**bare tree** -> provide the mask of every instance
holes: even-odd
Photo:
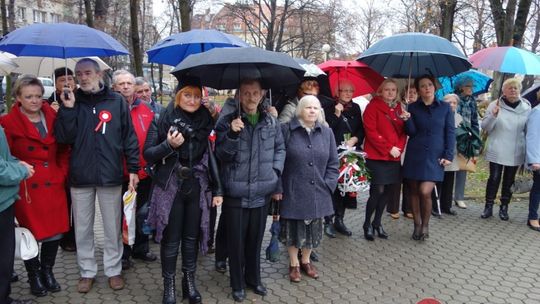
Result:
[[[92,4],[91,0],[84,0],[84,6],[86,14],[86,22],[87,26],[92,27],[94,27],[94,24],[93,19],[94,21],[93,15]]]
[[[133,58],[132,62],[132,66],[134,66],[135,73],[138,77],[143,75],[142,63],[143,59],[139,35],[138,19],[139,11],[139,0],[130,0],[130,34]]]
[[[358,19],[362,21],[361,26],[358,26],[358,31],[360,35],[359,39],[362,51],[367,49],[375,42],[379,40],[384,37],[384,30],[387,25],[389,18],[388,13],[379,8],[375,7],[375,0],[368,0],[364,7],[360,8],[358,15]]]
[[[439,0],[439,6],[441,18],[439,19],[441,20],[439,25],[440,31],[440,36],[441,36],[451,41],[454,27],[454,16],[456,12],[456,8],[459,0]]]
[[[109,0],[94,0],[94,27],[99,30],[106,31],[107,25],[108,10],[109,4]]]
[[[181,31],[184,32],[191,30],[191,20],[193,9],[194,3],[195,5],[195,0],[178,0],[178,5],[180,18],[181,26]]]

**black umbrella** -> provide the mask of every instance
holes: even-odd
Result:
[[[537,93],[540,89],[540,84],[536,84],[538,85],[533,86],[522,93],[522,97],[526,99],[531,103],[531,107],[535,107],[539,102],[539,100],[537,98]]]
[[[218,89],[234,89],[239,87],[240,82],[244,79],[258,79],[264,88],[278,88],[290,85],[298,84],[304,76],[305,70],[291,57],[288,54],[269,51],[253,47],[247,48],[216,48],[206,52],[197,54],[191,55],[177,65],[171,73],[179,79],[179,80],[186,76],[192,76],[200,78],[202,85]]]

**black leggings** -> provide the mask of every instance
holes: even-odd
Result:
[[[364,228],[366,228],[371,224],[375,227],[379,227],[381,224],[381,218],[387,203],[389,199],[391,199],[396,187],[395,185],[375,185],[371,184],[369,189],[370,194],[369,198],[367,202],[365,220],[364,224]],[[375,211],[375,217],[371,223],[371,217]]]
[[[163,238],[161,242],[161,249],[162,273],[164,277],[173,277],[176,272],[176,263],[178,254],[178,250],[181,242],[182,268],[182,272],[194,272],[196,269],[196,264],[198,248],[198,239],[200,227],[200,223],[201,211],[199,206],[200,186],[198,181],[194,178],[184,180],[181,189],[177,194],[173,203],[169,216],[169,221],[163,233]]]
[[[485,198],[487,203],[493,204],[495,199],[497,195],[498,189],[502,179],[502,184],[501,195],[500,199],[502,204],[509,204],[512,197],[512,192],[509,190],[514,181],[519,166],[506,166],[491,162],[489,164],[489,176],[486,187],[486,193]]]

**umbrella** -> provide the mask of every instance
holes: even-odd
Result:
[[[531,107],[533,107],[537,105],[539,101],[538,101],[537,97],[537,93],[540,89],[540,84],[536,84],[538,85],[533,86],[522,93],[522,97],[526,99],[531,103]]]
[[[469,59],[472,64],[475,68],[487,69],[497,71],[504,73],[512,73],[532,75],[540,75],[540,57],[528,51],[519,48],[506,46],[508,47],[492,47],[483,49],[471,55]]]
[[[276,262],[279,261],[279,241],[278,237],[280,233],[279,210],[279,206],[280,202],[272,200],[270,206],[269,212],[272,216],[272,223],[270,228],[271,238],[268,246],[266,249],[266,259],[272,262]]]
[[[250,47],[248,44],[236,36],[211,29],[195,29],[190,31],[174,34],[158,42],[147,51],[148,58],[148,62],[165,64],[175,66],[190,55],[208,51],[214,48],[233,47]]]
[[[19,66],[11,72],[13,73],[24,74],[31,74],[36,76],[51,77],[53,74],[55,69],[66,66],[74,71],[76,63],[82,58],[70,58],[66,59],[46,57],[31,57],[23,56],[14,58],[13,61]],[[88,57],[94,60],[98,63],[102,71],[112,69],[104,61],[97,57]]]
[[[108,34],[92,28],[82,25],[66,23],[61,23],[45,24],[38,23],[26,26],[9,33],[0,39],[0,50],[19,56],[37,56],[61,58],[83,57],[90,56],[98,56],[102,57],[129,54],[126,48]]]
[[[482,73],[475,70],[468,70],[470,71],[463,72],[454,76],[447,76],[439,77],[438,80],[442,87],[436,91],[436,95],[437,99],[442,99],[446,94],[455,93],[460,86],[464,84],[471,83],[473,87],[472,90],[474,96],[488,92],[490,85],[493,81],[493,79],[487,75]]]
[[[320,64],[319,67],[328,74],[332,95],[334,95],[338,86],[340,80],[349,80],[354,85],[355,89],[353,97],[364,95],[376,91],[377,89],[384,79],[381,75],[376,72],[367,65],[361,62],[355,61],[350,61],[330,60]]]
[[[248,47],[244,48],[216,48],[206,52],[197,54],[191,55],[177,65],[171,73],[180,80],[184,77],[197,77],[201,80],[201,84],[215,89],[233,89],[238,88],[241,80],[248,78],[259,80],[264,88],[278,88],[290,85],[298,84],[304,76],[305,70],[291,57],[288,54],[269,51],[254,47]]]
[[[14,56],[8,53],[0,53],[0,75],[5,76],[9,74],[15,69],[19,66],[12,60]]]
[[[316,78],[322,75],[326,75],[326,73],[322,70],[319,67],[308,60],[303,58],[294,58],[295,61],[306,70],[304,77],[312,77]]]
[[[357,58],[385,77],[407,78],[416,77],[427,74],[437,77],[444,76],[451,76],[469,70],[471,65],[467,59],[458,48],[453,45],[450,41],[444,38],[430,34],[420,33],[405,33],[391,36],[380,40],[369,48]]]
[[[479,154],[482,147],[482,141],[480,136],[477,131],[473,129],[469,123],[462,122],[456,130],[457,151],[465,157],[469,159]]]

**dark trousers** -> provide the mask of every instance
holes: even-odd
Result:
[[[436,185],[438,197],[440,204],[440,208],[442,212],[447,212],[451,209],[452,205],[453,197],[453,192],[455,176],[455,171],[446,171],[444,174],[443,182],[437,182]],[[435,189],[432,195],[432,200],[433,210],[436,210],[438,213],[437,200]]]
[[[531,220],[537,220],[538,218],[538,210],[540,202],[540,175],[539,171],[534,171],[533,174],[533,185],[530,192],[529,203],[529,212],[528,219]]]
[[[347,193],[345,196],[341,196],[340,192],[337,188],[332,195],[332,200],[334,212],[334,217],[343,218],[345,213],[346,206],[345,206],[347,198]],[[332,216],[325,216],[324,219],[325,219],[325,223],[332,223]]]
[[[244,289],[247,284],[256,286],[261,284],[260,267],[260,258],[262,242],[267,218],[268,206],[253,208],[227,207],[227,198],[225,198],[224,205],[224,209],[227,209],[225,215],[225,220],[229,258],[230,283],[233,290],[239,290]]]
[[[195,272],[198,249],[198,243],[200,227],[201,210],[199,206],[200,190],[199,182],[194,178],[184,180],[180,190],[176,196],[169,214],[169,221],[163,233],[163,238],[161,242],[161,251],[162,273],[164,277],[171,277],[175,276],[176,270],[176,263],[180,245],[181,245],[182,267],[182,272]]]
[[[489,165],[489,176],[486,187],[486,193],[485,197],[486,203],[493,204],[497,195],[498,189],[502,179],[502,183],[501,196],[500,198],[501,204],[509,204],[512,197],[512,192],[511,194],[510,188],[514,181],[517,172],[518,166],[506,166],[490,162]]]
[[[215,261],[226,261],[228,256],[227,243],[227,234],[225,220],[226,218],[227,208],[222,207],[222,211],[219,219],[218,224],[215,240]]]
[[[362,227],[366,228],[371,224],[375,227],[380,227],[382,215],[388,201],[393,198],[392,196],[394,193],[395,185],[377,185],[371,184],[369,189],[370,195],[366,207],[366,212],[364,226]],[[375,216],[372,222],[370,221],[374,212]]]
[[[390,185],[391,189],[390,190],[391,192],[389,196],[388,201],[386,208],[387,212],[392,214],[399,213],[399,209],[401,194],[402,188],[402,184],[401,182],[399,183]],[[370,196],[371,198],[371,193]]]
[[[142,255],[146,254],[149,250],[149,236],[143,233],[142,228],[143,222],[139,221],[137,216],[136,219],[136,224],[135,241],[132,246],[124,244],[124,249],[122,259],[128,259],[133,253],[137,254]],[[137,189],[136,206],[136,212],[148,201],[152,182],[151,178],[147,177],[139,182]],[[122,193],[126,192],[128,188],[128,183],[124,183],[122,186]],[[123,218],[123,212],[122,215]]]
[[[14,226],[14,208],[13,205],[0,213],[0,290],[0,304],[10,303],[9,296],[11,292],[10,281],[12,274],[14,263],[15,237]]]

